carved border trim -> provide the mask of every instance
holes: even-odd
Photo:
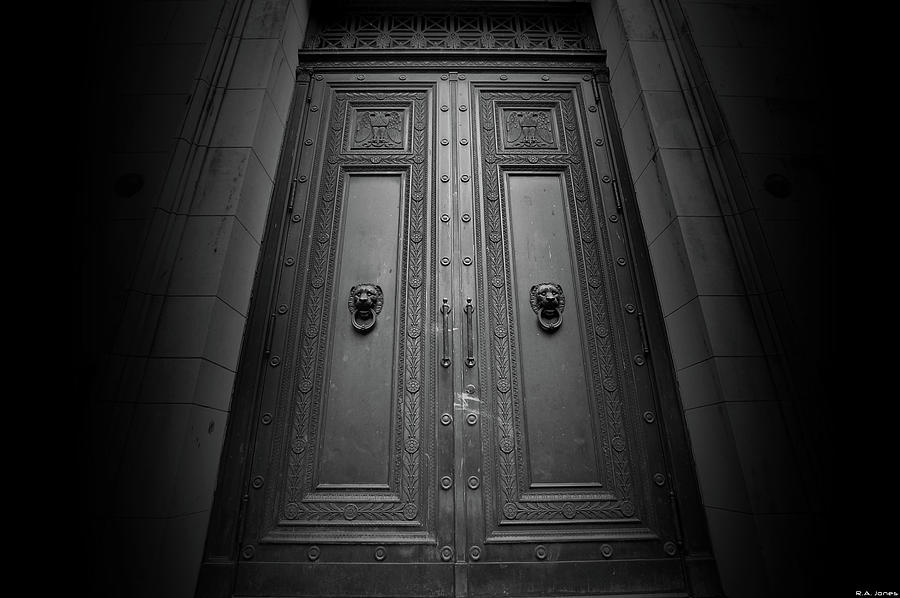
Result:
[[[421,405],[427,390],[424,386],[422,324],[428,316],[428,304],[425,300],[424,275],[427,257],[424,245],[428,236],[424,202],[426,184],[427,118],[426,91],[415,91],[378,94],[342,91],[335,94],[327,130],[317,206],[310,232],[312,238],[308,274],[297,282],[307,289],[302,320],[297,336],[300,348],[294,379],[296,386],[285,487],[279,508],[282,525],[320,525],[324,524],[357,525],[381,522],[421,525],[419,504],[420,485]],[[312,492],[315,460],[311,454],[317,447],[315,435],[320,426],[319,409],[326,396],[324,380],[327,356],[322,345],[326,339],[338,241],[336,233],[340,223],[343,198],[344,172],[364,166],[398,166],[410,173],[406,183],[404,213],[405,222],[400,287],[400,313],[405,315],[398,327],[398,362],[400,369],[396,382],[395,399],[400,417],[395,422],[391,487],[396,490],[392,493],[351,493],[335,501],[336,493]],[[353,154],[342,154],[349,104],[385,102],[397,103],[402,99],[412,106],[412,155],[398,156],[355,150]]]
[[[606,272],[600,259],[594,219],[582,156],[583,150],[572,92],[495,92],[478,90],[482,131],[481,158],[484,196],[478,205],[483,210],[488,237],[485,249],[487,255],[485,280],[488,287],[492,354],[492,390],[496,396],[495,447],[488,447],[496,456],[500,501],[500,525],[516,522],[541,520],[558,523],[573,521],[632,520],[636,512],[623,420],[614,344],[610,334],[610,316],[606,303]],[[524,501],[525,469],[521,419],[514,396],[518,396],[516,333],[511,325],[512,299],[510,258],[507,248],[508,234],[504,204],[507,200],[501,174],[510,167],[531,166],[538,163],[561,169],[568,189],[569,215],[575,219],[576,262],[581,280],[588,281],[581,289],[586,329],[594,333],[587,335],[592,375],[590,391],[600,411],[601,439],[608,444],[602,447],[604,457],[613,467],[617,498],[610,500]],[[566,155],[497,151],[498,104],[506,105],[514,101],[552,101],[558,105],[563,121]]]

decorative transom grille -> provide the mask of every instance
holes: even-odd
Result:
[[[462,3],[454,12],[431,10],[413,11],[357,4],[343,5],[339,11],[329,12],[327,8],[314,10],[304,47],[308,49],[380,49],[519,50],[539,50],[595,51],[600,48],[588,4],[551,5],[552,12],[546,7],[517,6],[514,10],[508,6],[483,3],[475,5]]]

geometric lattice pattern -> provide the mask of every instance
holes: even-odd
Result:
[[[338,13],[325,13],[313,14],[305,45],[305,49],[447,49],[454,50],[479,49],[597,51],[599,45],[588,4],[556,5],[553,14],[547,14],[538,10],[518,9],[514,11],[507,7],[484,3],[478,6],[462,5],[452,13],[445,11],[411,11],[380,9],[367,4],[345,8]]]

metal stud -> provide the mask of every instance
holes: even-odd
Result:
[[[466,79],[466,75],[462,73],[458,74],[458,79],[460,80],[464,80]]]
[[[302,175],[298,177],[298,182],[303,183],[305,183],[308,179],[306,175]]]
[[[258,489],[262,487],[264,483],[264,478],[261,476],[256,476],[252,481],[252,486],[254,489]]]
[[[272,415],[269,413],[265,413],[261,418],[261,420],[264,425],[268,425],[271,423],[272,419]]]
[[[445,476],[441,478],[440,483],[442,489],[447,490],[451,488],[452,484],[452,480],[449,476]]]
[[[440,108],[441,111],[443,112],[447,112],[449,109],[450,108],[446,105],[442,105]]]
[[[599,146],[603,146],[604,145],[604,141],[600,138],[596,138],[598,139],[595,139],[595,145]]]
[[[625,266],[626,262],[626,259],[623,257],[619,257],[616,261],[619,266]]]
[[[475,425],[477,422],[477,415],[473,413],[471,413],[467,415],[466,420],[469,425]]]
[[[312,145],[313,141],[312,139],[306,139],[304,142],[305,145],[308,146]]]
[[[508,77],[506,74],[502,74],[498,77],[501,78],[499,79],[504,81],[508,79]]]
[[[450,263],[450,258],[448,257],[443,257],[441,260],[441,264],[444,266],[448,266]]]
[[[442,74],[440,78],[442,79],[440,80],[448,80],[449,76],[446,74]]]
[[[294,214],[291,219],[293,222],[298,223],[301,221],[301,216],[298,214]]]
[[[441,145],[445,146],[449,144],[449,140],[445,138],[442,138],[440,142],[441,144]]]
[[[625,309],[627,313],[631,314],[635,313],[636,309],[636,308],[633,304],[629,303],[625,305]]]
[[[459,110],[462,112],[464,112],[467,110],[467,106],[463,104],[459,106]]]
[[[606,558],[610,558],[612,556],[613,552],[611,545],[607,544],[602,544],[600,550],[601,550],[601,554]]]
[[[535,555],[537,559],[542,560],[546,559],[547,555],[547,549],[542,545],[540,545],[535,548]]]
[[[472,264],[472,260],[471,258],[467,256],[468,257],[464,257],[462,261],[465,266],[469,266]]]
[[[469,383],[466,387],[466,393],[471,395],[475,393],[476,389],[475,385]]]
[[[477,476],[470,476],[467,481],[467,484],[469,488],[474,490],[478,488],[480,484],[479,480]]]
[[[243,558],[248,560],[252,559],[255,553],[255,547],[252,545],[247,545],[242,548],[241,554]]]
[[[661,473],[656,473],[653,475],[653,479],[654,483],[658,486],[662,486],[665,485],[666,479],[665,475]]]
[[[468,140],[464,138],[463,138],[461,139],[460,140],[460,144],[464,146],[468,144]]]
[[[582,76],[582,79],[585,81],[589,81],[592,79],[591,75],[587,74],[586,74]]]
[[[465,174],[463,175],[461,175],[460,180],[465,183],[466,181],[467,183],[470,179],[469,175]]]
[[[674,556],[677,552],[677,548],[676,544],[670,541],[665,543],[663,547],[666,554],[670,556]]]
[[[316,76],[315,74],[315,79],[319,81],[323,80],[324,78],[325,77],[321,74],[317,74]]]
[[[635,363],[639,366],[643,366],[645,364],[645,360],[643,356],[639,355],[634,358]]]
[[[407,78],[407,76],[403,74],[402,74],[398,76],[399,80],[406,80]]]
[[[281,364],[280,363],[281,361],[279,356],[273,356],[270,360],[269,362],[272,367],[276,367]]]
[[[462,215],[461,220],[466,223],[470,221],[471,218],[469,214],[467,213],[466,213]]]
[[[356,79],[361,81],[365,79],[365,75],[361,74],[360,74],[356,76]]]
[[[307,556],[309,560],[314,561],[318,559],[320,555],[320,550],[318,546],[312,546],[308,549]]]
[[[643,415],[644,420],[648,423],[653,423],[655,420],[655,416],[653,412],[649,411],[645,411]]]
[[[445,546],[440,549],[440,556],[443,561],[450,561],[453,556],[453,549],[449,546]]]
[[[597,110],[596,106],[592,105],[588,107],[588,110],[591,112],[596,112]]]
[[[442,214],[441,219],[442,222],[446,222],[445,223],[450,221],[450,217],[449,214]]]
[[[278,312],[279,314],[283,314],[287,312],[287,308],[288,309],[286,304],[282,304],[278,306]]]
[[[614,223],[618,221],[618,215],[614,214],[613,214],[609,216],[609,220]]]
[[[386,550],[384,546],[378,546],[375,551],[374,554],[375,559],[379,561],[383,560],[386,556]]]
[[[607,175],[603,175],[601,179],[604,183],[609,183],[611,180],[611,178]]]
[[[445,183],[449,181],[449,176],[447,175],[442,175],[441,177],[441,181]]]
[[[481,549],[477,546],[472,546],[471,548],[470,546],[469,554],[472,560],[479,560],[481,555]]]
[[[544,81],[548,81],[550,78],[550,76],[545,74],[540,78]]]
[[[293,257],[287,257],[284,262],[286,266],[293,266],[295,261]]]
[[[451,424],[452,422],[452,416],[448,413],[444,413],[443,415],[442,413],[440,420],[441,424],[446,426]]]

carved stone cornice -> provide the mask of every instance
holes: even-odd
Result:
[[[364,68],[371,72],[384,71],[427,69],[458,70],[464,62],[466,70],[499,70],[539,68],[550,71],[569,71],[590,68],[601,82],[608,82],[608,70],[605,64],[606,54],[604,50],[584,52],[556,51],[552,52],[528,51],[507,52],[491,51],[442,50],[438,51],[398,50],[333,50],[299,50],[298,55],[300,64],[298,75],[302,69],[355,70]]]

